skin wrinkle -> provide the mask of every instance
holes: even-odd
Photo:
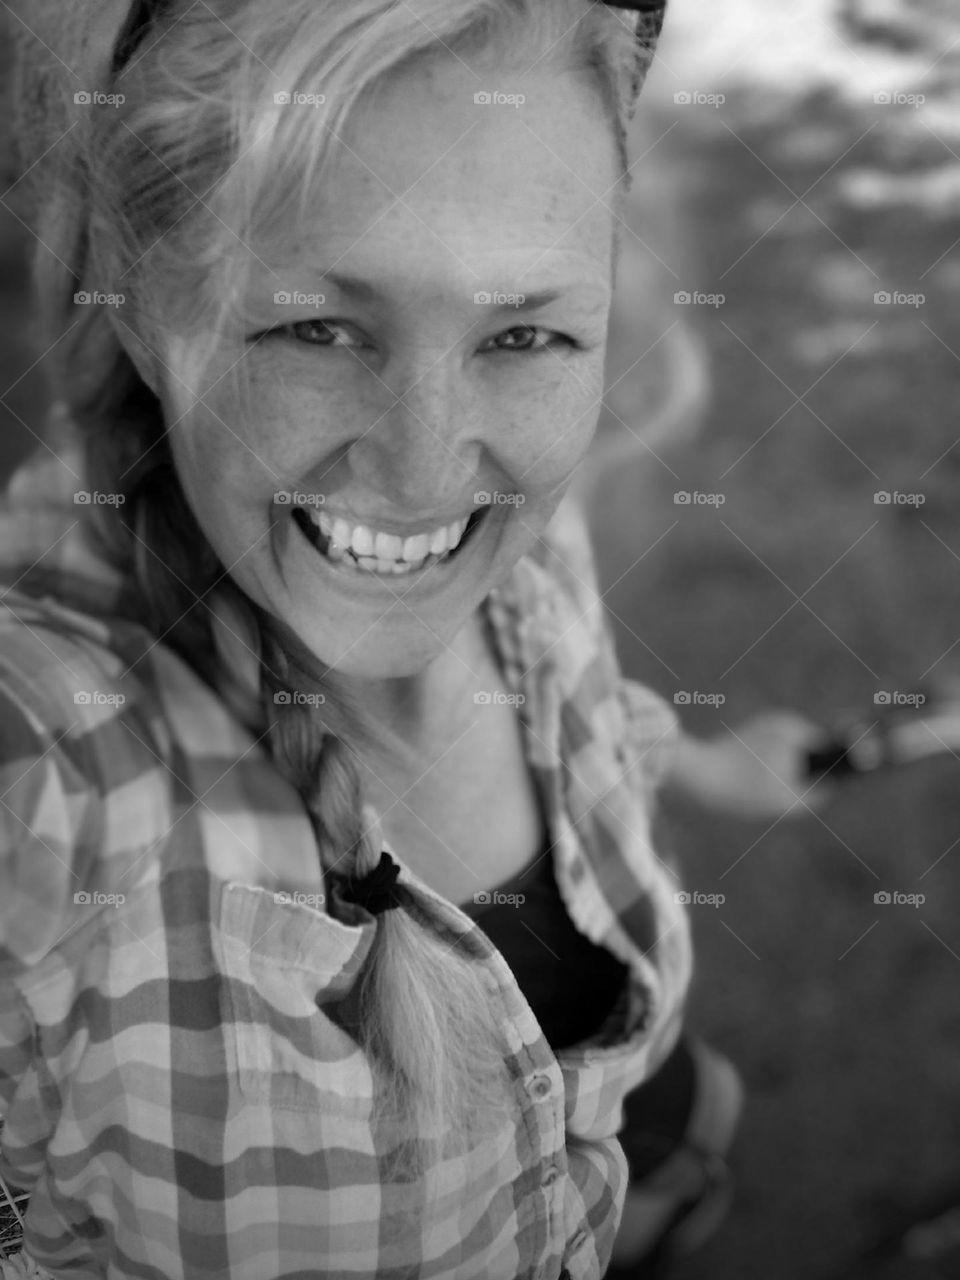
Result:
[[[415,741],[446,741],[452,708],[477,657],[477,606],[543,532],[577,471],[596,430],[603,384],[613,242],[612,202],[618,161],[601,101],[592,87],[543,67],[523,78],[499,75],[501,92],[525,94],[524,107],[474,105],[476,78],[454,58],[434,55],[431,73],[400,71],[351,120],[328,189],[337,194],[311,206],[316,228],[299,232],[271,263],[278,276],[254,275],[256,325],[228,334],[210,369],[211,382],[242,356],[250,378],[245,403],[227,378],[206,399],[230,432],[200,405],[191,409],[171,378],[160,389],[170,421],[190,410],[171,432],[172,449],[185,492],[208,539],[246,593],[286,621],[323,661],[354,680],[357,697]],[[525,503],[491,508],[471,565],[436,600],[408,607],[397,603],[404,579],[383,583],[383,602],[357,601],[347,590],[325,599],[323,578],[294,565],[290,553],[299,533],[272,502],[277,488],[312,489],[325,493],[330,510],[414,521],[437,512],[472,510],[475,490],[520,493]],[[378,307],[332,292],[319,307],[274,305],[275,289],[311,292],[323,267],[363,277],[388,294]],[[525,354],[493,350],[493,339],[518,323],[568,334],[589,349]],[[343,321],[351,348],[329,348],[275,335],[250,343],[257,330],[312,319]],[[473,303],[481,288],[524,293],[569,283],[582,283],[539,311],[523,313]],[[164,354],[174,370],[189,341],[176,335]]]

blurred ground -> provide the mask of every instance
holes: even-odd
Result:
[[[713,387],[701,433],[652,440],[600,481],[592,514],[599,564],[625,670],[672,698],[678,690],[724,695],[722,707],[683,706],[684,724],[709,735],[766,706],[789,706],[827,723],[848,707],[870,716],[878,690],[904,691],[960,665],[960,457],[956,408],[960,386],[960,129],[954,96],[957,64],[944,35],[936,52],[924,47],[951,15],[950,3],[900,4],[896,16],[838,37],[825,26],[825,0],[806,0],[760,17],[756,0],[736,0],[711,27],[693,0],[682,0],[651,85],[648,162],[637,170],[636,232],[658,220],[657,293],[632,297],[638,336],[638,396],[661,375],[657,338],[679,320],[710,353]],[[823,815],[775,825],[734,822],[671,807],[661,823],[685,863],[689,888],[726,895],[723,907],[692,907],[699,963],[690,1022],[738,1062],[750,1091],[737,1154],[739,1194],[732,1216],[714,1243],[677,1271],[677,1280],[903,1280],[960,1276],[960,1260],[860,1259],[870,1242],[960,1189],[960,761],[947,757],[850,783]],[[0,401],[0,471],[33,444],[41,386],[24,336],[23,252],[15,221],[0,205],[0,386],[15,385]],[[877,906],[872,895],[882,889],[927,895],[923,907]],[[673,304],[673,291],[725,295],[723,305]],[[924,109],[872,97],[922,90],[930,96]],[[924,504],[874,504],[876,491],[921,494]],[[724,496],[723,505],[673,503],[677,491]],[[674,103],[673,94],[720,92],[723,104]],[[925,296],[923,304],[874,301],[882,293]],[[696,47],[679,46],[696,26]]]

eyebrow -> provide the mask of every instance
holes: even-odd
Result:
[[[321,272],[321,278],[331,283],[341,292],[362,302],[382,301],[386,295],[373,284],[361,278],[331,271]],[[544,306],[562,297],[562,291],[558,289],[548,289],[523,295],[523,303],[503,302],[493,304],[496,310],[533,310]],[[517,290],[515,295],[511,295],[504,291],[499,291],[511,296],[521,295],[521,291]]]

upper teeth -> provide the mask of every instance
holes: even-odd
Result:
[[[359,557],[375,556],[382,560],[403,560],[408,563],[420,561],[432,554],[438,555],[453,549],[458,545],[468,521],[467,517],[429,533],[419,534],[405,539],[361,525],[351,525],[339,517],[333,518],[312,506],[305,506],[306,512],[323,533],[345,549],[349,548]]]

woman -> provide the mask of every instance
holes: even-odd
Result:
[[[628,1191],[624,1100],[654,1083],[671,1109],[659,1067],[672,1062],[687,1094],[672,1147],[705,1144],[693,1176],[662,1177],[671,1144],[663,1135],[650,1186],[631,1188],[634,1257],[697,1202],[735,1116],[730,1071],[678,1039],[692,959],[676,871],[655,856],[648,837],[652,787],[671,768],[708,793],[755,782],[744,752],[682,743],[671,709],[620,673],[598,596],[584,523],[563,499],[597,424],[616,247],[613,216],[626,188],[625,126],[663,18],[655,5],[630,14],[592,0],[374,0],[70,1],[22,5],[20,105],[46,338],[57,363],[55,460],[26,468],[10,485],[0,646],[3,892],[0,896],[0,1174],[30,1192],[24,1250],[53,1276],[289,1278],[296,1276],[599,1277],[607,1271]],[[697,1070],[728,1086],[712,1123],[690,1102]],[[657,1118],[632,1135],[633,1152],[657,1146]]]

